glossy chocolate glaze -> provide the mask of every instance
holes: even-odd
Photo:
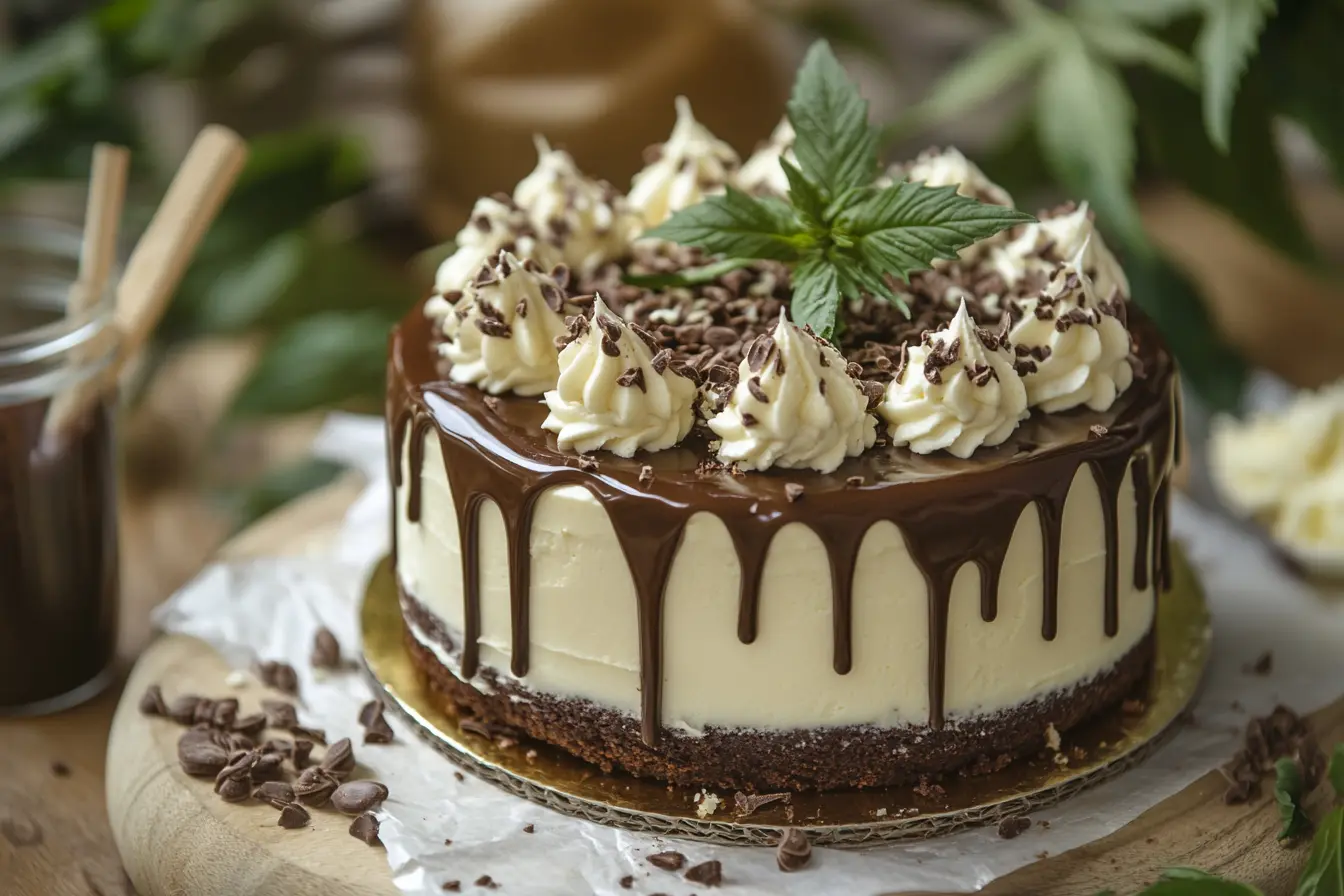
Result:
[[[1106,540],[1105,631],[1117,633],[1119,570],[1131,571],[1137,588],[1167,581],[1167,486],[1177,446],[1176,378],[1171,358],[1150,321],[1131,309],[1130,322],[1144,373],[1107,413],[1033,414],[1002,447],[978,451],[973,460],[914,455],[904,448],[880,447],[848,460],[831,474],[791,469],[741,475],[698,469],[709,456],[706,436],[698,430],[677,448],[626,459],[600,452],[596,469],[584,469],[578,456],[558,451],[553,435],[541,429],[547,408],[538,399],[507,396],[488,402],[482,391],[448,382],[431,346],[430,325],[418,308],[409,314],[391,338],[388,388],[389,466],[396,486],[408,488],[408,519],[419,520],[423,436],[437,431],[457,514],[463,561],[464,635],[460,673],[468,680],[479,670],[478,510],[487,498],[498,506],[507,530],[514,675],[523,676],[528,669],[530,525],[536,501],[549,488],[573,483],[589,490],[606,509],[628,564],[638,599],[643,740],[657,745],[660,727],[663,589],[687,521],[697,512],[711,512],[723,521],[734,543],[742,573],[737,635],[746,644],[755,640],[761,573],[773,535],[790,522],[801,522],[814,530],[829,554],[832,578],[834,670],[843,675],[851,669],[852,580],[860,543],[871,525],[886,519],[898,525],[929,588],[929,725],[943,726],[948,607],[954,576],[965,563],[975,563],[981,572],[981,613],[986,622],[995,618],[998,577],[1017,521],[1029,502],[1039,508],[1045,547],[1043,639],[1056,637],[1060,537],[1065,499],[1079,466],[1088,465],[1100,489]],[[1133,462],[1139,538],[1132,563],[1120,563],[1117,501],[1123,480]],[[408,483],[402,481],[401,456],[409,434]],[[788,500],[787,484],[804,486],[802,498]],[[639,478],[645,464],[655,473],[647,487]]]

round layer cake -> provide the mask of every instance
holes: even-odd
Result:
[[[789,323],[790,269],[766,260],[676,287],[657,279],[705,264],[698,252],[637,235],[669,210],[642,173],[627,197],[581,176],[566,155],[542,146],[542,163],[511,197],[481,200],[430,300],[407,316],[391,338],[387,412],[393,492],[394,552],[409,650],[425,681],[452,711],[547,742],[600,766],[685,784],[764,791],[887,785],[953,771],[997,768],[1127,698],[1151,668],[1156,597],[1166,578],[1168,486],[1179,436],[1175,365],[1153,325],[1127,303],[1128,285],[1083,208],[1059,208],[905,280],[894,280],[912,315],[871,296],[848,304],[844,331],[829,342]],[[998,202],[1002,193],[959,155],[926,155],[893,176],[959,184],[962,192]],[[723,161],[722,177],[767,193],[773,185],[742,183],[749,171],[711,142],[696,158]],[[1105,337],[1122,333],[1121,368],[1101,369]],[[575,178],[539,213],[538,181]],[[992,394],[1009,415],[991,426],[974,403]],[[712,193],[719,185],[701,167],[696,186]]]

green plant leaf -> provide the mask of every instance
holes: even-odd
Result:
[[[827,202],[818,189],[803,173],[800,169],[786,158],[780,158],[779,163],[789,183],[789,201],[802,216],[807,223],[818,228],[823,227],[829,219]],[[852,195],[852,191],[846,191],[843,196],[847,198]]]
[[[1218,152],[1200,121],[1198,98],[1178,85],[1145,71],[1135,72],[1129,81],[1134,97],[1145,111],[1139,120],[1139,132],[1145,159],[1204,199],[1228,211],[1248,229],[1285,255],[1309,265],[1316,262],[1317,254],[1294,205],[1273,133],[1271,102],[1257,73],[1258,62],[1243,86],[1231,120],[1232,141],[1229,153]]]
[[[1337,800],[1344,800],[1344,743],[1337,743],[1333,749],[1327,771],[1327,777],[1335,794]]]
[[[333,481],[347,469],[344,465],[324,458],[310,457],[266,471],[256,480],[240,490],[231,490],[225,500],[234,514],[236,530],[243,529],[288,503]]]
[[[1274,796],[1279,809],[1280,818],[1283,824],[1277,838],[1282,840],[1296,837],[1306,833],[1310,828],[1310,822],[1302,808],[1301,802],[1304,797],[1305,786],[1301,764],[1289,756],[1275,762],[1276,779],[1274,789]]]
[[[856,253],[872,270],[907,279],[911,273],[928,268],[935,259],[955,259],[958,250],[1016,224],[1034,220],[1031,216],[1014,209],[982,203],[959,195],[953,186],[931,187],[903,182],[878,192],[840,217],[840,228],[855,239]]]
[[[636,274],[626,273],[621,277],[625,283],[651,289],[662,289],[706,284],[712,283],[725,274],[751,264],[753,259],[745,258],[727,258],[704,266],[667,273],[649,274]]]
[[[1231,145],[1231,120],[1238,87],[1255,51],[1267,18],[1274,10],[1274,0],[1214,0],[1205,4],[1205,18],[1194,46],[1194,53],[1203,70],[1203,120],[1214,145],[1225,153]]]
[[[798,258],[805,230],[796,213],[787,203],[772,197],[754,197],[729,186],[723,195],[712,196],[700,203],[677,211],[667,220],[645,233],[645,237],[659,238],[701,248],[710,254],[790,261]]]
[[[93,63],[100,52],[97,30],[87,17],[77,17],[38,40],[17,51],[7,53],[0,68],[0,99],[7,102],[21,96],[36,97]]]
[[[798,326],[811,326],[813,331],[825,338],[829,338],[834,331],[840,304],[842,300],[836,268],[820,254],[806,257],[795,269],[791,280],[792,294],[790,302],[790,313],[793,320]]]
[[[331,406],[382,394],[387,337],[393,318],[377,311],[355,312],[325,312],[305,317],[282,330],[270,341],[257,364],[233,400],[229,413],[231,419],[293,413]]]
[[[926,97],[883,130],[883,144],[915,131],[962,117],[985,103],[1031,73],[1050,49],[1050,29],[1027,25],[993,37],[978,46],[942,77]]]
[[[1344,33],[1344,4],[1315,2],[1284,4],[1263,33],[1261,60],[1265,68],[1266,92],[1275,108],[1302,124],[1331,163],[1337,183],[1344,183],[1344,117],[1341,113],[1340,85],[1344,83],[1344,53],[1339,52],[1340,35]]]
[[[1120,64],[1144,65],[1169,77],[1190,88],[1197,88],[1200,82],[1199,68],[1188,55],[1158,37],[1114,15],[1079,18],[1077,23],[1087,43],[1099,53]]]
[[[1165,870],[1158,882],[1141,891],[1140,896],[1261,896],[1260,891],[1248,885],[1227,880],[1197,869],[1182,867],[1174,867]]]
[[[799,71],[787,107],[787,115],[796,133],[794,152],[801,168],[828,199],[838,195],[846,189],[870,184],[877,171],[877,139],[868,119],[868,105],[837,60],[826,41],[816,41],[809,50]]]
[[[1146,247],[1147,240],[1130,192],[1135,153],[1133,103],[1112,63],[1089,54],[1080,37],[1075,36],[1059,45],[1049,58],[1037,86],[1035,113],[1038,141],[1051,168],[1076,197],[1089,199],[1108,224],[1131,247]]]
[[[1248,375],[1247,363],[1218,333],[1198,292],[1187,276],[1158,254],[1127,252],[1126,271],[1135,300],[1159,327],[1180,362],[1183,377],[1213,410],[1236,413],[1240,408],[1240,400]]]
[[[1344,808],[1337,808],[1328,814],[1321,824],[1313,841],[1312,848],[1305,867],[1294,892],[1294,896],[1339,896],[1344,893]]]

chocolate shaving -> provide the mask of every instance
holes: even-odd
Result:
[[[484,316],[475,319],[474,326],[486,336],[498,338],[511,338],[511,329],[510,325],[502,321]]]
[[[488,874],[483,874],[474,881],[474,885],[478,887],[482,887],[490,889],[496,889],[500,885]]]
[[[642,392],[647,392],[643,370],[639,367],[629,367],[617,379],[617,385],[625,387],[636,387]]]
[[[291,785],[282,781],[273,780],[262,783],[252,794],[253,798],[269,804],[275,808],[281,809],[284,805],[295,802],[295,794]]]
[[[710,860],[694,866],[687,870],[684,876],[687,881],[710,887],[718,887],[722,882],[722,869],[721,862],[717,860]]]
[[[320,627],[315,633],[312,649],[310,655],[310,664],[315,668],[333,670],[342,667],[341,650],[339,642],[332,631],[325,627]]]
[[[337,776],[320,765],[305,769],[299,776],[293,785],[293,789],[296,799],[306,805],[317,808],[326,805],[341,783]]]
[[[747,389],[751,396],[759,402],[764,404],[769,403],[770,399],[761,384],[760,376],[752,376],[747,383]]]
[[[685,863],[685,856],[679,852],[673,851],[666,851],[647,856],[646,859],[649,863],[662,870],[669,871],[676,871],[681,869]]]

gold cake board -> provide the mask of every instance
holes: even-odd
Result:
[[[1174,586],[1157,601],[1155,668],[1141,695],[1144,711],[1129,715],[1113,712],[1066,732],[1062,746],[1068,765],[1058,763],[1054,754],[1022,759],[999,771],[973,777],[949,776],[937,798],[920,797],[910,786],[793,795],[742,818],[735,817],[732,793],[717,793],[722,802],[714,814],[700,818],[695,798],[702,788],[680,787],[619,772],[607,773],[551,745],[527,739],[498,741],[465,730],[431,699],[405,648],[398,594],[389,560],[381,561],[370,578],[361,612],[365,665],[375,690],[424,740],[458,766],[508,792],[566,814],[636,831],[739,845],[774,845],[783,826],[805,827],[816,843],[843,847],[926,838],[1039,810],[1117,775],[1141,761],[1165,741],[1195,697],[1210,652],[1208,616],[1202,588],[1177,544],[1173,544]]]

